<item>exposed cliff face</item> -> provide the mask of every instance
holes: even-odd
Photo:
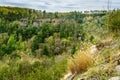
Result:
[[[44,19],[41,18],[39,19],[32,19],[31,22],[32,20],[32,25],[37,27],[41,27],[43,23],[49,23],[53,24],[58,23],[63,23],[67,20],[63,18],[52,18],[54,19],[46,18],[42,18]],[[28,23],[26,22],[30,21],[30,19],[24,18],[23,18],[19,20],[21,21],[19,22],[22,22],[22,24],[27,25]]]

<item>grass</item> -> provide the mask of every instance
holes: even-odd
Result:
[[[75,80],[78,80],[76,79],[81,78],[87,80],[107,80],[113,76],[118,76],[118,75],[114,70],[116,65],[118,64],[117,61],[113,63],[113,59],[117,57],[116,56],[119,52],[118,47],[120,47],[115,45],[117,44],[113,44],[106,48],[104,48],[95,54],[91,56],[89,53],[89,50],[87,49],[79,52],[75,55],[73,56],[74,58],[69,59],[69,69],[73,74],[76,73],[77,73],[77,77],[76,75]],[[114,47],[115,46],[114,50],[112,47]]]
[[[89,51],[79,51],[75,56],[70,59],[69,60],[68,64],[68,68],[73,74],[76,73],[78,74],[79,73],[86,71],[93,63],[93,59],[91,55],[90,56]]]

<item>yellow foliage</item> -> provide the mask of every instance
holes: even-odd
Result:
[[[89,66],[90,67],[93,63],[93,58],[92,57],[88,52],[84,51],[79,51],[79,53],[69,60],[68,64],[68,68],[73,74],[76,73],[80,73],[87,70]]]

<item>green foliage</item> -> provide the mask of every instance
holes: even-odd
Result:
[[[92,34],[90,37],[90,41],[91,43],[94,39],[94,36]]]
[[[14,49],[15,51],[16,43],[15,36],[12,34],[9,39],[7,43],[7,47],[6,45],[7,49],[7,52],[5,53],[9,53],[8,54],[12,52]]]
[[[11,35],[8,41],[7,45],[10,47],[14,47],[15,45],[15,41],[16,43],[14,36],[15,35]]]
[[[53,63],[53,59],[48,60],[47,58],[47,60],[45,59],[46,64],[42,64],[45,62],[40,63],[41,62],[34,62],[34,64],[31,64],[27,61],[22,62],[18,63],[14,62],[10,62],[8,65],[8,67],[6,66],[1,69],[0,70],[0,79],[3,80],[14,80],[12,79],[17,80],[35,80],[33,79],[38,80],[57,80],[61,78],[65,74],[67,65],[66,60],[64,60],[58,63],[49,65],[47,63]]]
[[[36,36],[35,35],[32,45],[32,50],[33,52],[39,48],[39,38]]]
[[[71,51],[72,56],[73,55],[73,53],[74,55],[77,50],[77,46],[75,45],[73,45]]]
[[[110,61],[110,57],[112,53],[112,50],[110,49],[103,49],[105,50],[101,51],[101,53],[104,57],[106,60],[106,62]]]
[[[66,61],[62,61],[62,62],[56,64],[52,66],[47,70],[45,70],[45,68],[41,66],[36,70],[35,69],[35,73],[31,73],[30,76],[31,77],[26,77],[27,80],[31,79],[42,80],[57,80],[61,78],[61,76],[62,78],[65,72],[66,72],[65,67],[66,69]]]
[[[109,22],[109,24],[108,25],[110,26],[108,26],[109,30],[115,33],[119,33],[120,29],[120,10],[116,10],[118,11],[114,11],[111,13],[110,14],[108,18]]]
[[[104,49],[102,52],[103,55],[110,55],[111,51],[111,49]]]
[[[49,49],[47,45],[45,43],[42,48],[42,54],[47,56],[51,56],[50,50]]]
[[[16,47],[16,42],[14,34],[11,34],[9,39],[8,40],[6,44],[0,45],[0,48],[1,52],[0,50],[1,54],[0,52],[1,57],[6,54],[9,54],[13,52],[11,51],[14,51]]]
[[[22,10],[22,8],[18,8],[12,7],[13,8],[9,7],[4,7],[0,6],[0,18],[10,21],[14,21],[15,20],[23,18],[21,17],[26,17],[28,15],[26,14],[30,14],[28,13],[30,9],[23,8]],[[4,17],[3,18],[3,16],[4,16]]]

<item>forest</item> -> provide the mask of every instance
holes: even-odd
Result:
[[[8,7],[0,6],[0,80],[108,80],[110,78],[114,76],[119,76],[119,74],[113,70],[119,64],[120,56],[116,53],[119,53],[120,49],[120,10],[114,10],[110,12],[106,11],[98,11],[101,13],[86,13],[74,11],[75,12],[49,12],[31,9],[25,8],[12,7]],[[64,77],[67,73],[71,73],[71,75],[65,79],[64,78]],[[91,46],[93,46],[95,45],[96,50],[91,51]],[[86,79],[78,79],[80,78],[84,78],[84,75]],[[104,64],[106,64],[106,67],[104,68]],[[116,59],[116,55],[117,55],[117,61]],[[99,70],[97,67],[99,67],[100,66]]]

